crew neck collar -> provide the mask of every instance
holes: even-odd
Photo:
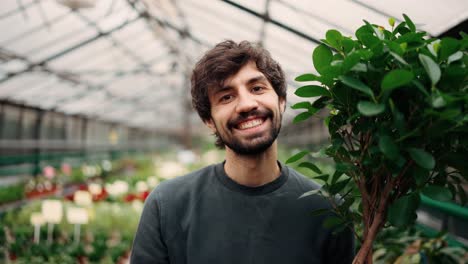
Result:
[[[274,180],[270,182],[260,186],[253,187],[242,185],[236,182],[227,175],[224,168],[225,161],[215,165],[216,176],[220,181],[224,185],[231,190],[237,192],[243,193],[249,195],[260,195],[269,193],[274,191],[283,185],[286,181],[288,177],[288,172],[286,167],[282,165],[279,161],[277,162],[279,166],[280,170],[280,175]]]

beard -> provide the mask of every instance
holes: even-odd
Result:
[[[242,114],[228,122],[227,126],[229,133],[220,133],[218,128],[216,128],[215,136],[216,136],[218,142],[227,146],[236,153],[240,155],[256,155],[264,152],[271,146],[278,136],[281,128],[281,120],[282,118],[281,113],[275,120],[273,111],[266,109],[264,110],[255,110]],[[249,136],[249,138],[242,139],[238,137],[234,136],[232,132],[236,125],[246,119],[253,116],[260,117],[266,122],[269,118],[271,122],[271,127],[265,135],[261,134],[256,134]]]

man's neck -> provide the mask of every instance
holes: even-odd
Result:
[[[227,147],[226,148],[226,161],[224,169],[226,173],[231,179],[240,184],[245,186],[254,187],[260,186],[273,181],[280,176],[280,169],[277,160],[277,146],[275,141],[266,151],[258,155],[254,155],[250,156],[237,154]]]

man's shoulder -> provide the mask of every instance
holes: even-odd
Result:
[[[213,180],[215,173],[215,169],[218,164],[214,164],[194,171],[184,175],[175,178],[162,181],[152,192],[150,195],[150,198],[160,200],[171,200],[175,199],[180,198],[194,192],[200,191],[200,189],[208,187]]]

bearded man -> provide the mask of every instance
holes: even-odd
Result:
[[[220,43],[206,53],[195,66],[191,80],[191,89],[193,106],[203,121],[214,133],[217,147],[225,149],[225,161],[162,183],[152,192],[146,201],[132,248],[131,262],[136,264],[157,263],[185,264],[192,263],[206,264],[211,263],[259,264],[290,263],[295,264],[310,263],[351,263],[354,252],[354,242],[352,233],[349,229],[337,234],[321,225],[328,215],[312,216],[311,211],[330,207],[330,203],[317,194],[298,199],[303,194],[320,186],[277,160],[277,140],[286,103],[286,83],[284,73],[280,66],[264,48],[245,41],[238,43],[229,40]]]

